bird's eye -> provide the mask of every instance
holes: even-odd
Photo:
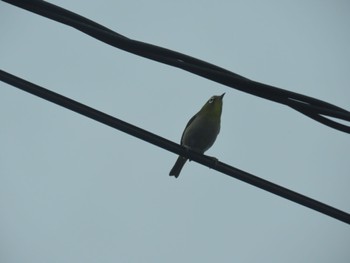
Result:
[[[212,103],[214,101],[214,97],[213,97],[209,99],[208,103]]]

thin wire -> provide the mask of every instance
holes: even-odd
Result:
[[[16,87],[22,90],[42,98],[56,104],[119,130],[164,149],[183,156],[237,179],[299,204],[339,220],[350,225],[350,214],[308,197],[248,173],[221,162],[215,162],[212,158],[195,152],[189,151],[183,147],[166,139],[135,126],[109,115],[78,102],[39,86],[1,70],[0,71],[0,80]]]
[[[279,103],[286,105],[307,116],[323,124],[343,132],[350,133],[350,126],[339,123],[324,117],[326,116],[348,121],[350,121],[350,112],[337,106],[331,104],[314,98],[254,81],[222,68],[198,59],[167,49],[146,43],[130,39],[88,19],[72,12],[44,1],[32,0],[2,0],[4,1],[46,17],[73,27],[93,37],[110,45],[143,57],[148,58],[166,64],[174,66],[195,74],[247,93],[251,94]]]
[[[227,70],[183,54],[159,47],[138,41],[132,40],[77,14],[43,1],[26,1],[5,1],[73,27],[108,44],[147,58],[180,68],[220,83],[260,97],[287,105],[304,114],[324,124],[349,133],[349,127],[330,120],[320,115],[321,114],[345,120],[350,120],[349,112],[334,105],[307,96],[284,90],[271,86],[253,81]],[[184,148],[165,139],[103,113],[58,94],[47,90],[2,71],[1,72],[1,79],[26,91],[79,113],[163,148],[189,158],[228,175],[295,202],[350,224],[350,215],[342,211],[252,175],[220,162],[214,164],[211,158],[191,152],[187,152]]]

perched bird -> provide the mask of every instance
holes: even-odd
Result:
[[[193,116],[189,121],[186,126],[183,132],[181,139],[181,145],[191,150],[201,153],[203,153],[207,150],[213,145],[220,130],[220,122],[222,110],[223,101],[224,93],[220,96],[212,96],[205,104],[198,113]],[[178,177],[183,167],[187,160],[185,157],[179,156],[175,164],[168,175]]]

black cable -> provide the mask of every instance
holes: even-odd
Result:
[[[221,162],[213,160],[213,158],[194,152],[187,150],[183,147],[166,139],[142,129],[97,110],[39,86],[1,70],[0,71],[0,80],[16,87],[22,90],[37,96],[61,106],[71,110],[102,123],[119,130],[157,146],[172,152],[183,156],[230,176],[260,188],[284,198],[319,212],[344,222],[350,225],[350,214],[288,189],[233,167]]]
[[[79,30],[104,42],[127,51],[167,64],[172,65],[231,87],[268,99],[287,105],[304,114],[322,123],[342,131],[349,132],[349,127],[330,120],[320,115],[321,114],[346,120],[350,119],[349,112],[331,104],[306,96],[277,88],[264,84],[252,81],[237,74],[203,61],[169,50],[145,43],[129,39],[111,30],[83,17],[51,4],[43,1],[27,1],[4,1],[11,3],[28,10],[74,27]],[[286,198],[343,221],[349,223],[349,215],[341,211],[323,204],[315,200],[306,197],[248,174],[244,172],[223,164],[219,162],[215,167],[217,170],[239,179]],[[119,129],[154,144],[159,145],[154,141],[150,139],[157,135],[143,137],[147,132],[134,126],[131,130],[129,124],[116,119],[97,111],[89,117],[113,127],[119,126]],[[199,156],[195,157],[196,153],[191,153],[183,152],[183,149],[172,150],[173,145],[169,147],[168,143],[172,143],[160,137],[156,137],[156,141],[163,141],[169,148],[163,147],[178,154],[190,157],[190,158],[208,166],[211,160],[204,156]],[[39,92],[38,96],[48,99],[62,106],[66,107],[67,98],[62,97],[56,101],[51,100],[49,96],[44,95]],[[81,113],[85,110],[90,108],[81,104],[79,107],[70,109]],[[236,174],[232,176],[232,169],[235,169]],[[231,174],[228,173],[227,168],[230,167]],[[329,211],[333,211],[331,216]],[[207,160],[202,162],[201,159]]]
[[[323,124],[343,132],[350,133],[350,126],[339,123],[324,117],[326,116],[340,119],[350,121],[350,112],[337,106],[331,104],[317,99],[293,92],[285,90],[265,84],[250,80],[244,77],[214,65],[180,53],[153,45],[130,39],[90,20],[67,10],[44,1],[34,0],[2,0],[4,1],[46,17],[73,27],[97,39],[120,49],[163,63],[174,66],[236,89],[267,99],[286,105],[307,116]]]

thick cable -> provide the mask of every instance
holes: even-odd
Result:
[[[2,0],[4,1],[46,17],[73,27],[101,41],[113,46],[140,56],[183,69],[190,72],[233,88],[276,102],[286,105],[307,116],[323,124],[343,132],[350,133],[350,126],[325,118],[325,116],[350,121],[350,112],[337,106],[331,104],[314,98],[261,83],[254,81],[222,68],[198,59],[171,50],[128,38],[90,20],[65,9],[44,1],[36,0]]]

